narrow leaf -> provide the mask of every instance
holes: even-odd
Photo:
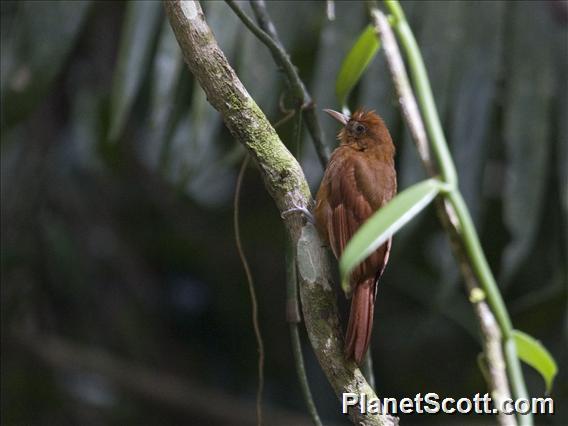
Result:
[[[513,336],[519,358],[539,372],[545,381],[547,393],[551,393],[553,382],[558,370],[557,365],[551,354],[548,351],[542,344],[542,343],[531,336],[518,330],[513,330]]]
[[[120,137],[143,78],[147,71],[154,40],[156,36],[161,15],[161,3],[154,1],[127,2],[125,19],[122,31],[117,65],[114,76],[111,96],[110,121],[109,139],[114,142]]]
[[[336,83],[336,94],[340,105],[343,106],[346,104],[348,95],[359,80],[365,70],[377,52],[380,45],[378,39],[372,26],[369,25],[361,34],[343,61]]]
[[[352,269],[364,260],[430,203],[443,187],[443,183],[437,179],[429,179],[412,186],[397,195],[385,206],[379,210],[362,225],[348,243],[340,259],[340,269],[343,291],[350,293],[348,278]]]

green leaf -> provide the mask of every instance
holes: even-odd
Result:
[[[122,31],[116,69],[113,79],[111,98],[109,140],[114,142],[120,137],[143,78],[147,72],[154,40],[157,36],[161,15],[162,3],[155,1],[142,1],[140,2],[127,2],[125,19]]]
[[[437,179],[429,179],[412,186],[395,196],[389,203],[374,214],[362,225],[348,243],[340,259],[340,270],[343,290],[348,294],[350,293],[348,278],[352,269],[364,260],[430,203],[445,185]]]
[[[558,370],[556,362],[546,348],[542,344],[542,343],[529,335],[518,330],[513,330],[513,338],[515,342],[517,353],[520,359],[538,371],[545,381],[547,393],[551,393],[553,382]]]
[[[359,37],[344,60],[341,67],[336,83],[336,94],[340,105],[345,106],[349,94],[353,88],[357,83],[365,70],[377,52],[380,46],[379,41],[372,26],[368,25]]]

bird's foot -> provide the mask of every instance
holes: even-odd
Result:
[[[287,210],[286,210],[281,213],[281,218],[285,219],[289,216],[295,214],[299,214],[309,222],[313,225],[315,225],[315,218],[312,214],[307,208],[303,207],[296,206],[292,208]]]

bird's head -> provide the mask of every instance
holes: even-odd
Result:
[[[359,109],[350,116],[341,113],[330,109],[323,110],[340,122],[344,126],[337,136],[342,144],[352,145],[361,150],[374,145],[388,144],[392,145],[391,137],[381,117],[373,111],[366,111]]]

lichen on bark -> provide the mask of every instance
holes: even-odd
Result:
[[[189,2],[163,1],[168,17],[189,68],[205,92],[211,105],[220,112],[228,129],[236,140],[246,147],[258,166],[267,189],[281,212],[299,208],[308,208],[313,202],[306,179],[299,164],[281,141],[265,115],[247,92],[218,45],[205,19],[200,4],[195,1]],[[338,398],[345,392],[365,393],[369,399],[376,396],[355,364],[345,359],[343,351],[343,342],[336,303],[336,294],[331,283],[329,257],[313,225],[304,223],[304,219],[295,214],[285,214],[283,220],[291,241],[298,249],[298,277],[304,320],[311,343],[322,367]],[[353,423],[367,425],[391,425],[397,422],[392,417],[380,415],[362,415],[352,408],[349,413]]]

